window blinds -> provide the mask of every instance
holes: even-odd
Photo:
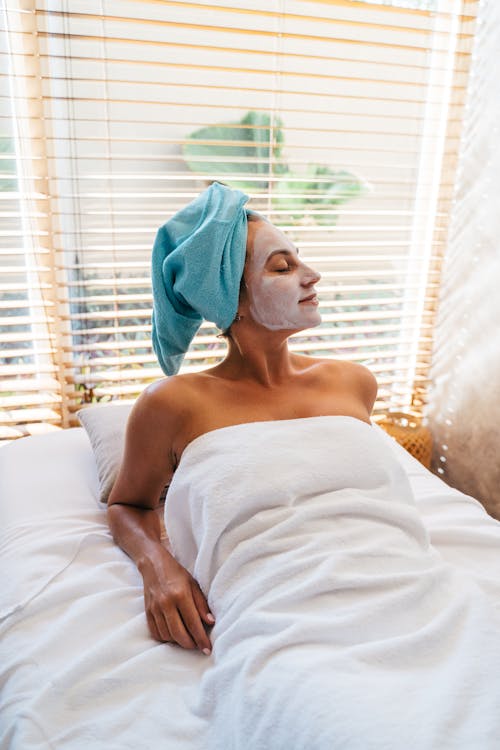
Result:
[[[423,408],[432,341],[432,323],[445,242],[476,11],[476,0],[436,0],[432,10],[344,0],[181,2],[142,0],[6,0],[2,32],[6,43],[0,73],[4,187],[0,200],[4,228],[0,280],[2,315],[0,330],[4,436],[36,431],[36,424],[73,425],[75,412],[84,402],[135,397],[147,382],[162,376],[150,345],[151,293],[149,275],[150,251],[157,227],[216,178],[250,194],[250,204],[287,232],[306,261],[319,270],[322,326],[292,337],[291,349],[319,356],[345,358],[368,364],[379,380],[378,412],[393,408]],[[209,366],[224,356],[225,344],[211,324],[204,324],[185,359],[184,372]]]

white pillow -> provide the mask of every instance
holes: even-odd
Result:
[[[100,488],[100,501],[106,504],[119,469],[124,449],[126,425],[133,403],[126,402],[102,404],[85,407],[78,411],[77,415],[89,438],[94,454],[96,462]]]

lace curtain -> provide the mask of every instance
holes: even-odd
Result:
[[[497,179],[500,174],[500,101],[497,66],[500,50],[500,3],[496,0],[481,0],[462,135],[460,161],[450,226],[447,254],[444,266],[435,334],[431,374],[432,387],[428,409],[429,422],[435,439],[434,470],[451,485],[481,500],[490,514],[500,519],[500,214]]]

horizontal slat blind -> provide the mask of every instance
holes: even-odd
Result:
[[[212,3],[130,0],[7,0],[4,23],[11,47],[2,67],[2,133],[9,144],[9,100],[14,108],[20,192],[1,202],[7,225],[3,248],[0,332],[11,352],[5,366],[7,421],[28,421],[19,410],[40,409],[40,418],[29,410],[29,420],[72,421],[70,415],[85,401],[134,396],[161,373],[151,348],[149,259],[156,228],[215,179],[246,190],[252,204],[288,233],[305,259],[320,271],[322,326],[291,338],[292,350],[368,363],[380,383],[378,409],[420,407],[424,401],[432,339],[432,323],[454,179],[454,170],[474,26],[475,2],[459,0],[391,3],[299,0]],[[213,326],[204,323],[185,360],[183,372],[210,366],[224,355],[225,345]],[[15,76],[10,101],[6,92],[7,62]],[[27,233],[31,242],[29,278],[25,269]],[[29,396],[29,378],[41,378],[40,387]],[[13,150],[6,163],[12,172]]]
[[[1,54],[0,59],[0,323],[0,438],[13,438],[25,433],[24,423],[32,424],[28,432],[36,432],[38,426],[43,425],[44,431],[61,423],[62,405],[62,390],[57,364],[57,343],[54,328],[55,309],[50,282],[50,258],[43,246],[47,236],[47,210],[40,207],[35,185],[37,171],[33,164],[25,164],[26,169],[17,169],[25,156],[19,149],[29,141],[30,118],[21,116],[30,103],[20,102],[13,110],[12,103],[16,94],[15,83],[10,66],[12,59],[9,54]],[[0,31],[0,45],[2,50],[9,50],[10,41],[4,26]]]

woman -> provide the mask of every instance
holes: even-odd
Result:
[[[215,182],[195,203],[190,222],[195,229],[209,202],[217,199],[217,212],[231,212],[231,221],[244,221],[246,238],[243,275],[238,285],[237,314],[226,334],[228,343],[227,355],[221,363],[200,373],[171,376],[146,388],[137,401],[129,419],[124,460],[109,499],[109,523],[115,540],[136,563],[144,580],[146,614],[151,635],[159,641],[174,642],[187,649],[197,648],[207,654],[211,653],[211,644],[205,628],[215,623],[204,593],[188,571],[180,565],[161,543],[159,522],[155,510],[163,487],[169,483],[186,446],[199,436],[219,428],[242,423],[272,420],[286,420],[319,415],[348,415],[368,423],[377,391],[376,379],[366,367],[348,362],[314,358],[289,352],[288,345],[290,335],[318,325],[321,321],[316,290],[320,275],[301,260],[297,249],[288,237],[260,216],[242,208],[247,197]],[[213,220],[202,226],[206,241],[210,242]],[[164,293],[156,291],[156,300],[159,304]],[[229,252],[236,253],[234,235]],[[184,255],[191,250],[180,242]]]
[[[211,654],[190,704],[193,721],[201,720],[204,748],[351,750],[434,750],[440,748],[494,750],[498,744],[498,711],[499,617],[495,599],[436,552],[420,515],[406,474],[384,436],[369,422],[377,387],[372,373],[357,364],[305,357],[288,351],[288,336],[320,323],[315,287],[320,275],[303,263],[292,241],[266,221],[244,210],[245,195],[215,184],[160,229],[153,252],[154,346],[164,371],[174,376],[150,386],[137,401],[129,420],[124,461],[109,500],[109,519],[114,538],[136,562],[144,580],[147,619],[153,637]],[[228,336],[228,353],[223,363],[198,374],[174,375],[202,318],[214,321]],[[163,486],[171,480],[164,517],[174,555],[163,548],[155,508]]]

